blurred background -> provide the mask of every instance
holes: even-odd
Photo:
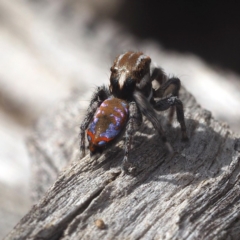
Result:
[[[27,212],[31,206],[31,160],[28,155],[25,145],[25,139],[37,119],[66,99],[74,92],[85,96],[92,91],[94,87],[103,83],[108,83],[109,69],[116,55],[128,50],[140,50],[151,56],[154,62],[163,67],[168,75],[176,75],[181,79],[184,86],[196,97],[198,102],[205,108],[211,111],[216,119],[227,122],[233,131],[240,133],[240,71],[239,67],[240,57],[240,17],[237,6],[217,1],[206,2],[200,1],[172,1],[165,2],[146,0],[104,0],[100,1],[92,0],[0,0],[0,239],[8,233]],[[87,104],[88,97],[83,105]]]

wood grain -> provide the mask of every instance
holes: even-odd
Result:
[[[170,128],[166,123],[166,115],[159,115],[168,138],[174,149],[174,155],[170,155],[162,143],[149,122],[145,120],[141,128],[135,135],[132,149],[130,153],[130,161],[137,169],[135,175],[124,175],[121,171],[121,163],[123,156],[123,140],[107,151],[98,159],[90,159],[89,155],[79,160],[79,127],[84,112],[81,108],[81,97],[75,95],[69,100],[40,120],[28,141],[28,146],[33,162],[34,171],[33,182],[34,188],[33,192],[36,203],[31,210],[8,235],[5,239],[155,239],[238,239],[240,232],[239,222],[240,216],[240,181],[239,169],[240,155],[239,138],[233,134],[226,124],[219,122],[212,117],[210,112],[201,108],[190,93],[183,88],[180,97],[184,104],[189,142],[181,142],[181,135],[179,126],[176,120]],[[100,219],[104,224],[104,228],[97,227],[95,222]]]

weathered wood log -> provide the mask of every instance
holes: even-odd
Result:
[[[36,128],[35,132],[29,139],[28,144],[35,171],[34,180],[36,205],[30,211],[9,234],[5,239],[240,239],[240,141],[225,124],[217,121],[212,117],[210,112],[201,108],[197,103],[192,95],[182,88],[180,96],[184,103],[188,136],[190,140],[186,143],[181,141],[180,129],[178,123],[174,121],[173,126],[167,126],[165,116],[159,115],[167,134],[167,136],[175,151],[174,155],[170,155],[162,143],[149,122],[145,120],[140,130],[135,134],[132,150],[130,154],[130,161],[135,165],[137,170],[134,176],[121,174],[121,163],[123,156],[123,140],[107,151],[97,160],[90,159],[89,155],[79,160],[79,127],[83,113],[81,106],[81,98],[75,95],[72,99],[66,102],[56,111],[41,119]]]

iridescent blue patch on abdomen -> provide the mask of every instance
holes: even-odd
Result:
[[[99,118],[94,118],[94,119],[90,125],[89,127],[89,131],[93,133],[93,134],[97,133],[95,132],[97,121],[98,123]]]
[[[105,137],[109,139],[115,138],[119,133],[121,129],[119,128],[120,129],[116,129],[116,125],[112,123],[111,123],[106,130],[106,131],[100,134],[101,137]]]

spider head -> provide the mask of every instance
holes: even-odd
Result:
[[[113,65],[110,70],[111,70],[110,83],[110,91],[114,96],[118,98],[131,100],[133,92],[136,88],[143,89],[147,84],[150,80],[150,65],[151,61],[150,57],[146,56],[141,52],[132,52],[130,51],[118,56],[115,60]]]

